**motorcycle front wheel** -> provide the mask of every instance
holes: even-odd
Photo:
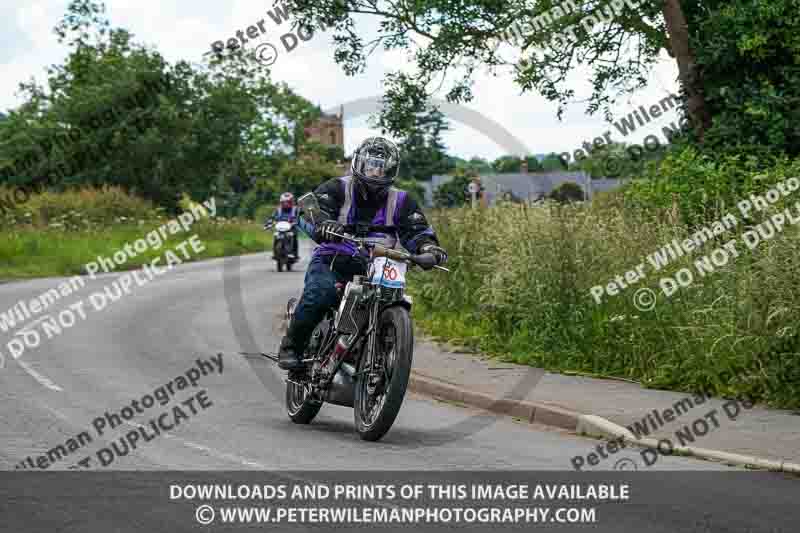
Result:
[[[368,441],[376,441],[382,438],[390,429],[400,411],[410,377],[413,355],[413,330],[409,311],[403,307],[395,306],[384,310],[378,318],[376,360],[376,372],[370,372],[368,357],[364,356],[360,358],[354,398],[354,415],[356,429],[362,439]]]

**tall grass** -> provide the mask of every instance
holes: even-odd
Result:
[[[30,195],[4,187],[0,187],[0,196],[5,200],[0,216],[0,228],[10,229],[26,226],[36,228],[60,228],[74,230],[88,230],[133,222],[154,220],[164,216],[162,208],[156,208],[151,202],[126,193],[122,188],[106,186],[98,189],[92,188],[73,189],[62,192],[43,191]],[[15,199],[26,200],[22,202],[11,201]]]
[[[85,265],[100,256],[108,256],[143,237],[152,230],[164,224],[169,218],[162,209],[154,207],[150,202],[128,194],[118,188],[107,187],[100,189],[86,189],[67,191],[62,193],[44,192],[32,195],[26,201],[12,205],[5,204],[5,216],[0,216],[0,279],[12,279],[47,276],[65,276],[85,273]],[[271,236],[258,225],[249,221],[216,218],[199,220],[189,231],[171,235],[162,247],[149,249],[118,266],[118,270],[130,269],[142,266],[196,233],[206,250],[191,254],[191,260],[195,260],[265,251],[271,247]],[[15,198],[12,192],[3,198]]]
[[[636,379],[651,387],[694,391],[701,390],[723,395],[747,394],[777,406],[800,406],[800,350],[797,319],[800,314],[800,230],[792,225],[751,252],[739,244],[742,255],[705,277],[700,277],[692,263],[734,237],[737,229],[656,273],[645,258],[673,239],[686,239],[694,230],[679,222],[673,209],[637,211],[613,202],[591,206],[501,207],[481,210],[459,209],[434,212],[431,217],[450,258],[451,274],[416,276],[412,285],[417,297],[417,319],[434,334],[502,356],[513,361],[561,371],[569,370]],[[597,304],[590,294],[591,287],[606,284],[642,263],[646,278]],[[668,298],[661,293],[657,281],[685,266],[695,273],[695,282]],[[651,311],[638,310],[632,299],[638,288],[652,288],[659,296]]]

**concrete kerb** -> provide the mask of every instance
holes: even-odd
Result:
[[[697,447],[673,446],[674,455],[682,455],[720,462],[737,466],[789,473],[800,474],[800,465],[783,460],[779,461],[766,459],[759,457]],[[659,450],[659,440],[651,438],[638,438],[626,428],[596,415],[580,415],[576,429],[578,434],[609,439],[624,438],[627,443],[651,449]]]
[[[496,414],[510,416],[527,421],[574,431],[580,435],[610,439],[624,438],[626,442],[634,445],[658,450],[659,440],[651,438],[638,438],[626,428],[599,416],[583,414],[565,409],[536,402],[508,399],[495,399],[489,395],[468,390],[456,385],[413,371],[409,383],[409,389],[414,392],[442,400],[456,402],[491,412]],[[673,446],[674,455],[681,455],[716,461],[737,466],[789,473],[800,474],[800,465],[783,460],[779,461],[716,450],[697,447]]]
[[[433,378],[421,375],[413,370],[409,383],[409,389],[414,392],[443,400],[457,402],[497,414],[510,416],[524,420],[529,423],[539,423],[573,431],[577,429],[582,414],[565,409],[536,402],[530,402],[506,398],[496,399],[489,395],[468,390],[458,386]]]

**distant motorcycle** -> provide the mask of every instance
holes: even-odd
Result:
[[[367,276],[356,276],[346,285],[336,287],[341,300],[338,310],[330,310],[316,327],[303,356],[304,369],[290,372],[287,382],[285,399],[289,418],[297,424],[308,424],[314,419],[324,402],[354,408],[355,427],[361,438],[368,441],[377,441],[390,429],[402,405],[410,375],[413,355],[413,333],[411,315],[411,298],[405,294],[405,276],[408,265],[433,267],[436,259],[430,254],[413,255],[394,248],[388,248],[365,236],[371,232],[392,233],[396,228],[386,226],[359,225],[344,227],[347,234],[339,236],[370,254]],[[319,205],[312,192],[299,199],[301,217],[313,224],[314,212],[319,212]],[[293,298],[287,304],[287,321],[292,320],[297,300]],[[443,267],[435,266],[440,270],[449,271]]]
[[[273,259],[275,260],[278,272],[282,272],[285,266],[287,271],[291,271],[293,264],[299,260],[294,254],[295,238],[294,224],[287,221],[280,221],[276,223],[271,221],[264,225],[265,230],[271,229],[274,225],[273,242]]]

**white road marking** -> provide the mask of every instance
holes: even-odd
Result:
[[[269,468],[268,466],[258,462],[247,459],[237,455],[219,451],[209,447],[186,440],[162,431],[161,435],[168,439],[173,439],[190,448],[203,451],[214,457],[247,466],[265,470]],[[145,425],[125,421],[125,424],[138,428],[145,429]]]
[[[18,364],[31,376],[42,385],[51,390],[58,392],[63,392],[63,389],[54,382],[45,376],[41,374],[32,368],[26,363],[18,359],[17,360]]]

